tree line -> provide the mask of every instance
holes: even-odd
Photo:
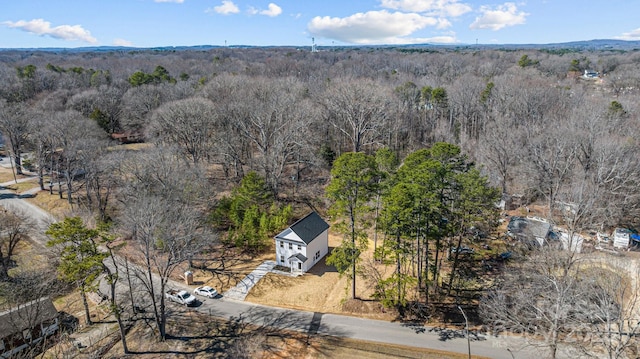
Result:
[[[97,154],[108,145],[109,134],[129,133],[153,143],[173,146],[182,159],[196,166],[202,163],[219,165],[226,181],[237,183],[250,170],[262,175],[276,197],[283,187],[295,187],[317,173],[327,175],[332,159],[344,152],[372,153],[379,148],[389,148],[400,157],[439,141],[457,144],[503,192],[546,201],[550,212],[558,201],[588,206],[595,226],[609,228],[621,223],[632,224],[637,214],[637,195],[632,185],[636,174],[637,103],[633,100],[640,83],[636,77],[637,56],[632,52],[573,52],[442,49],[424,53],[404,52],[393,49],[370,51],[349,49],[312,53],[287,49],[222,49],[208,51],[79,53],[26,53],[6,51],[0,62],[0,127],[9,153],[13,154],[18,174],[22,169],[22,152],[34,152],[27,164],[42,171],[55,171],[63,176],[68,198],[72,198],[78,170],[90,175],[101,170],[89,171],[87,153]],[[87,200],[95,208],[104,203],[93,182]],[[598,70],[602,78],[592,81],[579,78],[582,70]],[[599,199],[592,204],[581,203],[593,195]],[[53,152],[65,149],[64,159]]]

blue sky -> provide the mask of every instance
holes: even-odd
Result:
[[[0,48],[76,47],[117,45],[143,47],[209,45],[310,45],[313,37],[317,45],[401,44],[424,43],[466,44],[537,44],[598,39],[640,40],[640,0],[530,0],[526,1],[456,0],[184,0],[0,0]]]

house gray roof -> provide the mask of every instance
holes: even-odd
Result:
[[[44,297],[0,313],[0,338],[4,338],[13,334],[35,326],[43,322],[56,318],[58,313],[49,297]]]
[[[306,257],[300,253],[298,253],[289,257],[288,260],[290,260],[294,258],[298,260],[303,263],[307,261],[307,257]]]
[[[528,224],[527,229],[529,233],[533,236],[537,238],[541,238],[546,239],[549,234],[551,230],[551,224],[547,222],[534,219],[528,219]]]
[[[513,216],[510,221],[507,228],[511,235],[521,240],[532,240],[534,239],[543,241],[547,239],[552,229],[552,224],[542,219],[535,217],[521,217]]]
[[[322,233],[330,227],[316,212],[312,212],[302,218],[285,230],[276,236],[276,238],[283,239],[288,239],[288,235],[293,232],[307,245]]]

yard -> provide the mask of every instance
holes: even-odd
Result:
[[[347,287],[348,282],[346,277],[341,278],[334,267],[325,264],[326,256],[303,276],[293,277],[272,273],[268,273],[252,290],[247,297],[247,301],[260,304],[327,313],[350,314],[377,319],[393,319],[395,315],[384,311],[377,301],[370,300],[373,292],[373,283],[359,276],[356,280],[357,297],[361,300],[348,300]],[[336,234],[332,234],[330,229],[329,240],[329,249],[334,248],[340,244],[342,238]],[[364,253],[364,258],[372,258],[373,248],[373,242],[370,242],[368,251]]]

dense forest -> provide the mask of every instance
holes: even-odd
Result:
[[[375,297],[389,307],[406,308],[410,302],[428,304],[453,294],[454,288],[464,285],[462,254],[457,250],[496,227],[499,215],[495,202],[514,195],[524,204],[536,203],[545,209],[545,215],[574,233],[637,227],[640,210],[640,142],[640,104],[640,55],[634,51],[521,50],[458,48],[345,48],[314,52],[291,48],[220,48],[208,50],[145,50],[88,52],[0,51],[0,131],[4,140],[4,152],[13,157],[18,175],[26,168],[39,174],[41,188],[65,197],[78,213],[89,213],[135,243],[151,271],[161,274],[163,287],[175,267],[194,258],[213,238],[251,253],[265,249],[275,232],[292,219],[314,209],[330,217],[345,239],[327,259],[341,272],[353,278],[351,297],[355,298],[358,257],[369,239],[376,238],[376,259],[396,268],[392,277],[380,278]],[[154,310],[161,338],[165,336],[164,298]],[[4,267],[0,280],[12,280]],[[141,143],[128,148],[121,143]]]

